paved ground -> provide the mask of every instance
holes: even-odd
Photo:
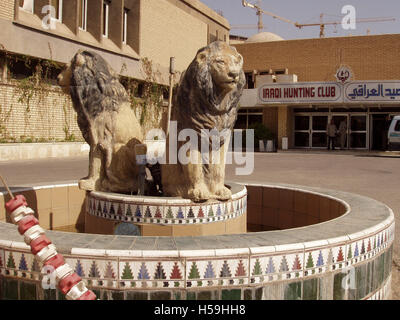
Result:
[[[308,152],[293,151],[282,153],[255,154],[255,171],[249,176],[235,176],[233,165],[227,165],[227,178],[240,182],[276,182],[319,187],[347,191],[367,196],[383,202],[392,208],[396,217],[396,239],[393,268],[393,299],[400,300],[400,165],[400,158],[398,153],[335,152]],[[10,162],[4,163],[0,162],[0,172],[7,180],[11,186],[21,186],[75,181],[87,174],[87,157],[83,158],[75,158]]]

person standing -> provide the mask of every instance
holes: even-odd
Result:
[[[339,126],[339,130],[340,140],[341,149],[345,149],[347,134],[347,122],[344,118],[344,120],[342,120]]]
[[[327,126],[326,133],[328,137],[328,148],[326,149],[330,150],[332,144],[332,150],[335,150],[335,139],[337,132],[337,128],[335,124],[333,119],[331,119],[331,121]]]

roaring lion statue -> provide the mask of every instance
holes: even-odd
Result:
[[[177,164],[171,164],[171,155],[169,149],[169,139],[167,139],[167,164],[162,166],[162,182],[165,194],[169,196],[179,196],[196,201],[203,201],[211,199],[226,200],[231,199],[231,191],[224,185],[225,173],[225,158],[226,148],[230,141],[221,134],[218,146],[213,146],[211,139],[212,134],[204,136],[204,130],[215,130],[220,133],[232,130],[237,118],[237,106],[245,84],[245,76],[242,69],[243,63],[243,58],[235,49],[224,42],[217,41],[199,50],[195,58],[182,76],[176,93],[174,97],[173,111],[171,117],[171,121],[176,121],[178,135],[184,129],[191,129],[196,133],[197,141],[188,141],[192,148],[187,148],[186,156],[191,159],[186,165],[179,161],[179,150],[188,143],[187,140],[178,142],[177,146],[178,154]],[[201,143],[209,139],[209,148],[206,152],[202,152]],[[212,161],[212,156],[216,156],[220,161]]]
[[[103,58],[96,53],[88,51],[79,51],[73,58],[71,62],[58,77],[58,82],[63,91],[71,95],[73,106],[77,114],[78,125],[84,138],[90,147],[89,158],[89,175],[79,181],[79,187],[84,190],[93,191],[105,191],[126,193],[137,192],[136,178],[138,170],[136,164],[135,146],[143,141],[143,134],[139,123],[130,105],[128,94],[119,81],[117,75]]]

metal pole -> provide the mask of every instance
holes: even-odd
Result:
[[[175,57],[171,57],[170,60],[170,73],[169,82],[170,80],[169,87],[169,92],[168,109],[168,113],[167,124],[166,135],[167,137],[169,133],[171,114],[172,105],[173,89],[174,84],[175,64]]]
[[[0,178],[7,191],[12,199],[14,199],[14,195],[13,194],[9,188],[3,177],[0,175]]]

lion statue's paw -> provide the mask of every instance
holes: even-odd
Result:
[[[223,187],[215,192],[215,193],[217,200],[220,200],[225,201],[231,199],[232,195],[231,190],[224,186]]]
[[[187,194],[188,198],[193,200],[195,202],[204,201],[209,199],[210,198],[210,194],[206,186],[204,185],[205,186],[201,186],[193,188],[188,190]]]
[[[80,180],[79,181],[79,188],[82,190],[90,191],[94,191],[96,186],[96,180],[94,179],[82,179]]]

